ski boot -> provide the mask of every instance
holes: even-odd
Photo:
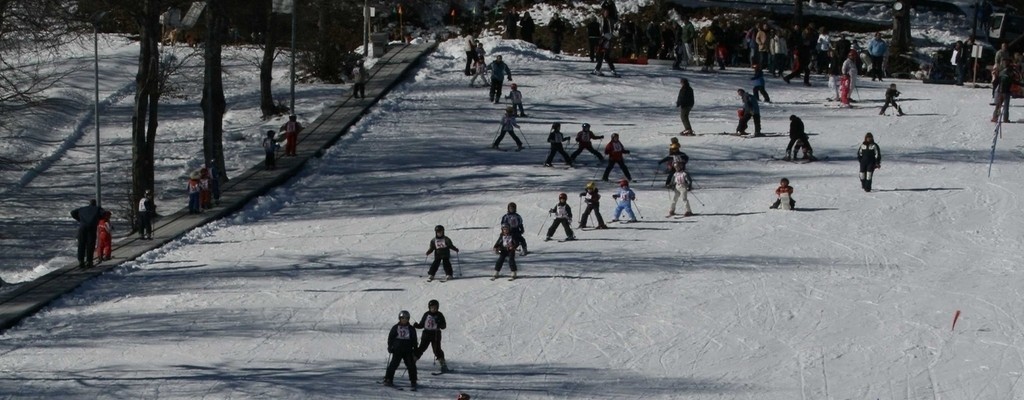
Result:
[[[434,279],[435,278],[434,275],[429,275],[427,281],[428,282],[432,282]]]
[[[452,371],[448,368],[444,359],[440,359],[439,362],[439,363],[441,367],[441,372],[444,373],[448,373]]]
[[[446,275],[442,280],[442,282],[446,282],[454,278],[453,277],[452,275]]]

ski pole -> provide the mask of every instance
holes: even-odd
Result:
[[[634,198],[633,203],[636,207],[637,214],[639,215],[641,219],[645,219],[644,218],[641,211],[637,201]]]
[[[525,134],[519,127],[515,127],[518,129],[519,129],[520,134],[523,138],[524,142],[526,143],[526,147],[532,149],[532,147],[528,141],[528,140]]]
[[[550,220],[551,214],[552,213],[549,213],[549,218],[545,220],[545,223],[541,225],[540,226],[537,235],[540,236],[542,231],[543,231],[544,225],[547,225],[548,220]]]
[[[501,133],[502,126],[499,124],[497,131],[492,139],[492,146],[494,146],[494,144],[500,135]]]
[[[688,190],[687,193],[689,196],[693,196],[694,200],[696,200],[702,207],[706,205],[705,204],[699,200],[693,192]]]
[[[457,262],[457,267],[458,277],[461,278],[463,277],[462,269],[461,264],[461,260],[459,254],[461,254],[457,251],[456,250]]]

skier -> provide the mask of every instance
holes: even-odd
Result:
[[[513,106],[506,107],[506,113],[502,119],[499,134],[492,144],[492,148],[497,149],[506,134],[510,134],[517,146],[516,152],[522,150],[523,146],[521,141],[515,133],[513,128],[518,128],[519,126],[516,121]]]
[[[737,93],[740,97],[743,104],[740,120],[736,129],[737,131],[736,135],[746,135],[747,124],[750,119],[753,118],[755,128],[754,137],[762,137],[760,119],[758,103],[756,97],[749,94],[742,89],[738,89]]]
[[[365,92],[366,84],[369,80],[369,76],[363,59],[359,59],[357,63],[353,86],[352,92],[353,94],[353,98],[361,98],[365,99]]]
[[[680,109],[680,117],[684,127],[684,130],[679,134],[682,136],[695,136],[689,120],[689,114],[695,103],[693,90],[687,78],[680,78],[681,85],[678,96],[677,95],[676,107]]]
[[[97,206],[97,201],[94,199],[89,201],[89,205],[81,207],[71,211],[70,216],[79,223],[77,235],[78,243],[77,252],[78,266],[81,268],[90,268],[93,266],[94,250],[96,246],[96,240],[97,226],[101,216],[107,211]]]
[[[296,156],[296,148],[298,135],[304,127],[297,121],[297,115],[291,115],[288,122],[287,122],[280,127],[279,131],[285,132],[285,139],[286,143],[285,148],[285,156]]]
[[[892,83],[886,91],[885,94],[885,102],[879,114],[880,115],[884,115],[887,108],[891,105],[897,110],[897,116],[903,116],[904,114],[898,104],[897,105],[896,99],[900,94],[896,87],[896,83]]]
[[[808,135],[806,134],[804,125],[801,119],[795,115],[791,115],[790,118],[791,121],[789,133],[790,140],[786,148],[786,154],[783,160],[788,161],[797,159],[797,154],[802,150],[804,159],[812,161],[817,160],[813,155],[813,150],[810,145]]]
[[[685,166],[688,161],[688,157],[684,152],[680,151],[680,146],[677,138],[672,138],[669,148],[669,152],[667,156],[658,161],[658,165],[668,162],[666,174],[668,175],[664,186],[671,188],[673,180],[673,174],[677,172],[685,169]],[[683,168],[677,168],[677,166],[681,166]]]
[[[567,197],[566,193],[560,193],[558,197],[558,202],[555,207],[549,210],[549,214],[554,214],[554,218],[551,226],[549,227],[545,241],[549,241],[552,237],[559,225],[562,225],[565,231],[567,237],[566,240],[574,240],[576,239],[570,225],[572,218],[572,212],[571,208],[567,203]]]
[[[622,179],[618,182],[620,187],[612,197],[616,200],[617,205],[613,215],[613,222],[618,222],[621,214],[624,211],[629,218],[629,222],[637,222],[630,203],[636,199],[635,191],[634,193],[629,187],[629,181],[626,179]]]
[[[388,351],[391,356],[383,382],[384,386],[394,386],[393,379],[400,362],[404,362],[407,369],[411,384],[411,390],[415,391],[417,387],[417,378],[416,359],[417,341],[416,328],[410,324],[410,313],[403,309],[399,314],[399,322],[392,327],[389,333],[388,340]]]
[[[104,211],[101,216],[96,229],[97,245],[95,251],[95,258],[99,260],[99,261],[110,260],[112,251],[111,245],[112,239],[112,229],[110,224],[111,212],[109,211]]]
[[[847,74],[843,74],[840,79],[839,89],[840,97],[840,108],[847,108],[851,107],[851,101],[850,96],[852,88],[852,79],[851,75]]]
[[[415,356],[417,360],[421,358],[428,346],[432,348],[434,355],[441,367],[441,373],[447,373],[451,371],[447,366],[442,348],[441,349],[442,330],[446,329],[446,321],[444,315],[439,310],[439,303],[437,299],[433,299],[428,302],[428,311],[423,314],[420,321],[412,326],[417,329],[422,329],[422,335]]]
[[[598,224],[596,229],[605,229],[609,228],[605,225],[599,209],[600,194],[596,185],[593,181],[589,181],[585,187],[585,192],[580,193],[579,197],[585,197],[586,208],[582,215],[578,228],[582,229],[587,227],[587,223],[590,213],[594,211]]]
[[[502,226],[509,226],[512,233],[521,249],[521,255],[528,255],[527,244],[523,236],[525,229],[522,217],[517,212],[517,204],[511,201],[507,206],[507,213],[502,217],[500,222]]]
[[[193,172],[190,176],[190,178],[187,184],[187,190],[189,198],[188,205],[190,215],[191,214],[197,214],[202,212],[200,204],[200,194],[201,190],[199,176],[198,172]]]
[[[617,163],[626,177],[626,179],[632,181],[630,173],[624,162],[624,154],[630,154],[630,151],[625,149],[621,142],[619,140],[619,133],[613,133],[609,142],[605,147],[604,153],[608,156],[609,161],[605,169],[602,179],[604,181],[608,181],[611,170]]]
[[[753,68],[754,70],[754,76],[749,79],[753,82],[753,91],[755,99],[760,100],[759,96],[762,95],[764,96],[764,102],[771,103],[770,98],[765,89],[765,80],[764,73],[762,67],[758,64],[754,64]]]
[[[518,89],[517,84],[513,83],[510,86],[511,89],[509,93],[506,97],[507,99],[511,99],[512,105],[514,108],[518,110],[518,117],[527,117],[524,111],[523,104],[522,93]]]
[[[445,277],[442,281],[447,281],[453,278],[453,272],[450,260],[450,251],[454,251],[458,253],[460,249],[456,248],[449,237],[445,236],[445,231],[442,225],[435,226],[435,236],[430,242],[426,255],[434,254],[434,260],[428,271],[428,282],[433,281],[436,273],[439,266],[442,265],[445,273]]]
[[[501,232],[493,248],[494,252],[499,255],[495,265],[495,272],[491,280],[495,280],[499,277],[501,268],[507,258],[512,274],[511,279],[514,280],[517,276],[517,265],[515,260],[516,250],[520,243],[510,229],[510,225],[504,224],[501,227]]]
[[[862,185],[862,189],[866,192],[870,192],[874,170],[880,168],[881,153],[878,145],[874,142],[872,133],[868,132],[865,136],[863,141],[858,150],[857,155],[860,167],[859,175]]]
[[[486,69],[487,67],[485,62],[483,56],[478,56],[474,62],[473,67],[473,71],[475,71],[471,79],[469,86],[472,87],[476,87],[475,83],[478,78],[481,80],[483,87],[483,83],[486,82],[486,78],[484,76],[486,73]]]
[[[1010,100],[1012,96],[1013,86],[1017,81],[1014,76],[1015,72],[1011,71],[1009,60],[1004,60],[1004,67],[1001,69],[997,78],[997,94],[991,122],[998,122],[1002,117],[1002,122],[1010,122],[1009,112]]]
[[[781,205],[783,210],[791,210],[795,208],[795,200],[792,199],[792,195],[794,190],[793,187],[789,186],[789,180],[786,178],[781,178],[779,187],[778,187],[775,192],[778,198],[770,207],[770,209],[778,209]],[[781,203],[786,200],[785,204]]]
[[[611,71],[613,76],[619,77],[611,60],[611,47],[614,36],[613,31],[613,26],[614,22],[609,16],[609,10],[604,8],[600,29],[601,35],[599,41],[598,48],[597,63],[592,74],[604,76],[601,70],[603,63],[606,63]]]
[[[858,73],[857,60],[857,52],[854,50],[850,50],[846,60],[842,63],[841,72],[845,78],[849,78],[849,87],[848,92],[852,93],[858,85],[857,78]]]
[[[489,96],[490,100],[495,104],[499,104],[501,97],[503,84],[505,76],[510,82],[513,80],[511,70],[502,60],[502,56],[498,55],[492,63],[487,67],[491,72],[491,78]]]
[[[570,162],[575,163],[576,158],[582,151],[587,150],[598,158],[600,162],[604,162],[604,157],[593,148],[592,141],[595,139],[601,140],[605,137],[595,135],[591,130],[591,125],[588,123],[583,123],[581,132],[578,132],[575,139],[578,145],[577,149],[570,155]]]
[[[547,167],[552,167],[552,162],[556,153],[560,154],[568,167],[572,167],[572,157],[569,156],[564,149],[563,142],[567,142],[571,138],[564,137],[560,131],[560,122],[556,122],[552,124],[551,130],[547,139],[551,146],[550,151],[543,165]]]
[[[688,193],[692,188],[692,182],[684,167],[681,163],[677,163],[674,168],[676,172],[672,176],[675,184],[673,198],[668,216],[670,217],[676,215],[676,206],[679,199],[682,198],[684,209],[685,211],[683,215],[685,217],[693,216],[688,199]]]

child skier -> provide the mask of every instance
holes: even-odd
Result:
[[[841,78],[839,87],[840,95],[840,108],[847,108],[851,107],[850,101],[850,97],[852,81],[850,74],[846,74],[844,73]]]
[[[675,167],[676,172],[672,175],[675,185],[673,196],[673,198],[668,216],[671,217],[676,215],[676,206],[679,199],[682,198],[684,209],[685,210],[683,216],[688,217],[693,215],[688,200],[688,193],[692,188],[692,183],[691,179],[681,164]]]
[[[543,165],[547,167],[552,167],[552,162],[556,153],[560,154],[567,165],[572,167],[572,158],[564,151],[563,142],[567,142],[571,138],[565,137],[560,131],[560,122],[556,122],[552,124],[551,130],[547,139],[551,146],[550,151]]]
[[[510,135],[517,145],[517,152],[523,149],[522,143],[514,131],[514,129],[519,127],[516,121],[513,107],[510,106],[506,108],[506,114],[502,118],[499,135],[494,141],[491,148],[498,149],[499,145],[506,133]]]
[[[762,67],[758,63],[753,65],[754,72],[754,76],[750,78],[753,84],[753,93],[756,99],[760,100],[759,95],[764,95],[764,102],[771,103],[769,96],[765,89],[765,82],[764,73]]]
[[[199,176],[198,172],[193,172],[190,176],[187,185],[187,192],[189,197],[188,206],[190,214],[197,214],[202,212],[200,204],[200,192],[201,192]]]
[[[617,205],[613,215],[613,222],[618,222],[623,210],[629,218],[629,222],[637,222],[631,206],[632,201],[636,199],[635,193],[629,187],[629,181],[626,179],[621,179],[619,182],[620,187],[612,197],[616,200]]]
[[[291,115],[288,122],[287,122],[280,127],[279,132],[285,132],[285,156],[296,156],[296,147],[298,138],[298,134],[302,131],[303,127],[297,120],[297,115]]]
[[[677,138],[672,138],[670,143],[668,155],[659,161],[658,165],[668,162],[666,173],[668,175],[666,179],[665,186],[671,188],[673,180],[673,174],[684,169],[688,160],[688,156],[684,153],[680,151],[680,146]],[[680,169],[676,169],[677,165],[683,167]]]
[[[781,205],[783,210],[791,210],[795,208],[795,200],[792,199],[793,187],[789,186],[789,180],[783,177],[780,181],[780,185],[775,192],[778,198],[770,207],[770,209],[778,209]]]
[[[450,260],[450,251],[460,252],[459,250],[445,234],[444,227],[438,224],[435,228],[435,236],[430,243],[426,255],[435,254],[434,260],[428,271],[428,282],[433,281],[436,273],[439,266],[443,264],[443,268],[445,273],[445,278],[441,281],[445,282],[453,278],[453,272]]]
[[[104,211],[101,215],[97,227],[97,247],[95,251],[95,258],[99,260],[99,261],[110,260],[112,251],[111,247],[112,241],[112,229],[110,224],[111,212],[109,211]]]
[[[885,93],[885,102],[879,114],[880,115],[884,115],[886,110],[890,105],[894,107],[897,111],[897,116],[903,116],[904,114],[901,109],[899,105],[897,104],[896,99],[900,94],[896,87],[896,83],[892,83],[888,88]]]
[[[515,260],[516,250],[520,243],[512,232],[509,225],[503,224],[501,227],[501,232],[493,248],[494,252],[499,255],[495,265],[495,272],[491,280],[495,280],[499,277],[500,271],[507,258],[512,274],[510,280],[516,279],[517,275],[517,265]]]
[[[858,150],[857,154],[860,167],[860,171],[859,175],[862,185],[862,189],[866,192],[870,192],[872,183],[873,173],[874,170],[880,168],[880,160],[881,158],[880,149],[877,144],[873,141],[873,135],[869,131],[865,136],[863,141]]]
[[[485,78],[486,70],[486,64],[483,56],[478,56],[474,61],[473,67],[474,75],[473,74],[469,87],[476,87],[475,83],[478,78],[481,80],[482,86],[486,86],[482,84],[485,83],[487,78]]]
[[[510,231],[516,239],[521,249],[521,255],[528,255],[527,244],[523,235],[525,230],[522,218],[517,212],[517,204],[511,201],[507,206],[507,213],[502,217],[500,222],[502,226],[506,225],[510,227]]]
[[[265,170],[273,170],[276,166],[275,152],[278,147],[278,145],[274,138],[275,131],[269,129],[266,134],[266,138],[262,141],[262,146],[265,152]]]
[[[389,333],[388,340],[388,351],[391,356],[383,382],[384,386],[394,386],[393,379],[400,362],[404,362],[407,369],[411,384],[411,390],[415,391],[417,387],[416,352],[417,346],[417,341],[416,328],[409,324],[410,318],[410,312],[403,310],[399,314],[399,322],[392,327]]]
[[[786,154],[783,160],[788,161],[797,159],[797,155],[802,149],[803,153],[803,159],[811,161],[817,160],[813,155],[813,150],[810,145],[808,135],[806,134],[804,125],[801,119],[795,115],[790,115],[791,122],[789,131],[790,139],[786,149]]]
[[[578,227],[581,229],[587,227],[587,223],[590,213],[594,211],[598,224],[596,229],[606,229],[608,228],[604,223],[601,215],[599,209],[600,194],[598,193],[598,189],[595,183],[592,181],[585,186],[585,192],[579,194],[580,197],[585,197],[584,201],[588,205],[583,213]]]
[[[415,329],[422,329],[422,336],[415,356],[417,360],[424,354],[428,346],[432,347],[434,355],[441,367],[441,373],[446,373],[451,371],[446,364],[444,353],[441,347],[442,334],[442,330],[446,328],[446,321],[444,315],[439,310],[439,304],[438,300],[433,299],[428,302],[428,311],[423,314],[421,321],[413,325]]]
[[[604,162],[603,156],[595,150],[592,144],[593,139],[601,140],[605,137],[596,135],[590,130],[591,126],[589,123],[583,123],[581,132],[578,132],[575,139],[579,147],[570,155],[570,162],[575,163],[575,160],[582,151],[587,150],[598,158],[600,162]]]
[[[559,225],[562,225],[565,231],[567,237],[566,240],[574,240],[576,239],[570,225],[572,218],[572,212],[571,208],[567,203],[567,197],[566,193],[560,193],[558,197],[558,202],[555,207],[549,210],[549,214],[554,214],[554,218],[551,226],[549,227],[545,241],[549,241],[552,237]]]
[[[506,98],[511,100],[513,106],[518,112],[518,117],[526,117],[523,107],[523,103],[522,94],[518,89],[517,83],[512,83],[510,87],[510,91]]]
[[[609,142],[605,147],[604,153],[608,156],[609,161],[605,169],[602,179],[604,181],[608,181],[611,170],[617,163],[626,177],[626,179],[632,181],[630,173],[624,162],[624,154],[630,154],[630,151],[625,149],[621,142],[619,140],[619,133],[613,133]]]

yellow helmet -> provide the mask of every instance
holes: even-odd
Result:
[[[670,143],[669,150],[671,151],[675,151],[680,149],[680,145],[677,143],[672,143],[671,145]]]
[[[592,189],[596,188],[596,185],[594,181],[589,181],[586,185],[586,189]]]

